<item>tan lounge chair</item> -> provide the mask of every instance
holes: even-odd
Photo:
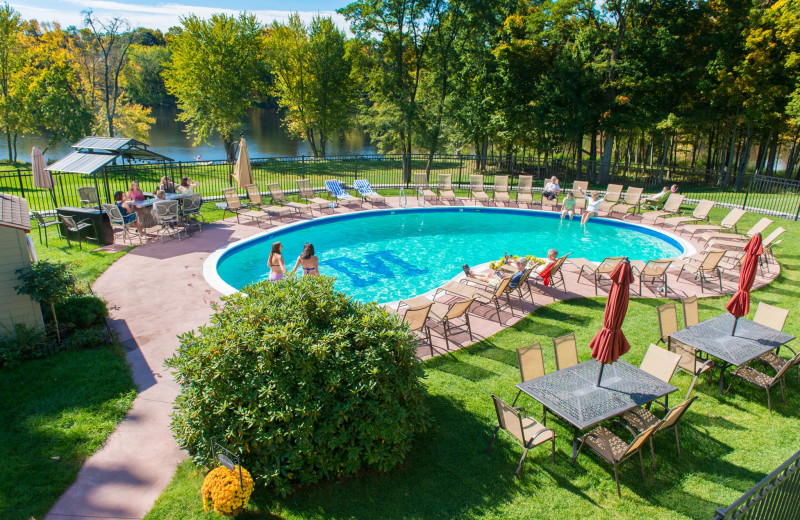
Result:
[[[619,202],[624,188],[622,184],[609,184],[603,197],[605,200],[598,206],[598,210],[601,211],[610,212],[611,208]]]
[[[585,259],[579,258],[570,260],[570,263],[580,268],[578,279],[578,282],[584,273],[593,275],[596,294],[597,296],[599,283],[603,275],[609,275],[625,257],[607,257],[598,265]]]
[[[679,280],[684,270],[695,275],[696,279],[699,279],[701,284],[701,292],[704,292],[704,284],[708,278],[708,274],[716,273],[719,280],[720,293],[722,291],[721,273],[719,264],[725,255],[726,251],[714,250],[710,250],[698,264],[693,264],[689,259],[682,265],[680,270],[676,279]]]
[[[499,431],[503,430],[512,440],[524,448],[524,452],[514,475],[515,480],[517,478],[529,449],[550,441],[551,447],[552,459],[555,463],[555,440],[556,436],[553,430],[545,427],[535,419],[528,417],[523,408],[510,406],[493,394],[491,396],[494,402],[498,423],[487,450],[489,452]]]
[[[507,175],[503,175],[499,176],[495,176],[494,180],[493,193],[493,198],[495,203],[499,201],[506,203],[510,203],[509,186],[509,179]]]
[[[301,199],[305,200],[310,209],[308,210],[313,214],[313,209],[318,209],[322,214],[322,209],[329,208],[335,213],[335,203],[331,201],[321,198],[315,196],[315,193],[308,179],[297,179],[296,183],[298,187],[299,195]]]
[[[438,187],[437,191],[439,200],[450,200],[454,202],[456,201],[456,196],[453,190],[452,185],[452,178],[451,174],[444,174],[440,173],[438,177]]]
[[[709,219],[709,214],[716,202],[704,199],[703,198],[697,205],[690,216],[680,216],[665,218],[661,221],[663,227],[670,227],[677,228],[677,226],[703,221],[707,222]]]
[[[423,172],[418,173],[414,173],[414,189],[418,200],[421,194],[425,201],[432,200],[436,200],[440,197],[430,189],[427,174]]]
[[[570,333],[559,337],[553,338],[553,344],[555,357],[556,367],[557,370],[561,370],[578,364],[577,342],[574,333]]]
[[[710,231],[702,234],[700,239],[707,242],[712,239],[733,240],[747,241],[755,235],[763,232],[773,221],[765,217],[762,218],[746,232],[742,234],[713,232]]]
[[[271,202],[287,208],[292,208],[297,212],[301,212],[307,210],[311,211],[310,205],[289,201],[288,200],[279,183],[271,183],[266,186],[270,196]]]
[[[749,240],[749,238],[747,239],[740,238],[740,235],[734,235],[730,236],[731,240],[724,238],[713,238],[708,241],[705,248],[741,249],[744,248]],[[766,251],[772,247],[776,242],[777,238],[787,230],[779,226],[762,241],[762,248]]]
[[[404,314],[402,319],[402,323],[408,324],[410,331],[415,332],[422,332],[424,337],[431,347],[431,356],[433,355],[433,351],[430,328],[428,322],[429,315],[432,305],[430,302],[419,306],[408,308]]]
[[[498,321],[500,321],[500,298],[505,294],[511,313],[514,317],[513,308],[509,294],[512,290],[508,288],[512,277],[508,277],[501,280],[497,287],[491,292],[487,292],[488,286],[473,286],[455,281],[450,281],[438,289],[434,295],[434,300],[440,292],[445,292],[452,293],[467,299],[474,298],[477,303],[484,305],[489,305],[494,303],[496,308]]]
[[[517,192],[516,196],[517,204],[525,203],[532,207],[533,202],[532,199],[532,181],[533,177],[529,175],[520,175],[518,181]]]
[[[670,259],[660,259],[658,260],[649,260],[646,264],[642,261],[631,261],[631,266],[637,271],[640,282],[640,297],[642,294],[642,284],[648,282],[647,277],[650,283],[660,282],[662,286],[655,289],[660,293],[663,287],[663,293],[666,297],[668,289],[667,276],[667,271],[672,262]]]
[[[555,288],[559,285],[561,286],[563,291],[567,293],[564,277],[562,271],[563,264],[564,264],[571,253],[570,252],[557,259],[554,263],[550,271],[550,282],[549,286],[551,295],[555,302]],[[538,273],[532,274],[532,278],[536,283],[543,282],[543,280]]]
[[[574,195],[579,189],[581,193],[589,193],[588,185],[588,181],[574,181],[572,191]],[[581,197],[575,197],[576,202],[575,207],[576,213],[578,209],[582,210],[586,208],[586,200]]]
[[[610,209],[610,213],[622,213],[623,217],[628,215],[629,211],[632,209],[635,214],[640,208],[642,193],[643,195],[643,188],[638,188],[629,186],[624,197],[623,202],[616,204]]]
[[[541,376],[546,373],[544,365],[542,350],[540,343],[538,342],[528,346],[515,349],[516,350],[520,372],[520,376],[521,382],[526,382]],[[515,404],[523,390],[519,390],[511,406]]]
[[[271,218],[269,214],[265,212],[251,209],[242,204],[235,187],[222,189],[222,192],[226,201],[226,206],[223,211],[223,221],[227,212],[230,212],[236,215],[238,224],[240,221],[240,216],[249,218],[257,223],[258,227],[260,227],[260,220],[269,220],[270,224],[272,224]]]
[[[484,190],[483,175],[477,174],[479,175],[470,175],[470,184],[469,197],[474,198],[476,203],[480,201],[484,203],[488,203],[490,199],[488,195]]]
[[[693,238],[695,234],[710,231],[726,230],[738,231],[736,226],[738,222],[746,212],[739,208],[734,208],[723,218],[719,225],[703,224],[692,224],[683,226],[678,230],[690,233],[690,238]]]
[[[548,207],[554,209],[558,206],[558,197],[552,200],[551,200],[544,196],[544,191],[543,189],[541,196],[539,203],[540,203],[542,209]],[[550,179],[546,179],[544,182],[544,186],[546,186]]]
[[[642,214],[642,220],[651,222],[655,224],[657,219],[666,217],[670,215],[677,215],[679,212],[685,196],[681,194],[673,193],[669,197],[663,206],[661,210],[647,212]]]
[[[707,371],[710,385],[714,364],[713,360],[700,358],[697,350],[690,346],[678,341],[672,340],[670,336],[674,333],[678,331],[678,323],[675,302],[671,302],[657,307],[660,338],[658,342],[663,342],[667,345],[667,349],[671,352],[681,356],[677,366],[678,370],[682,370],[692,375],[693,379],[689,387],[686,397],[688,399],[694,387],[699,376]]]
[[[257,184],[250,184],[245,186],[246,191],[248,196],[249,204],[261,211],[265,211],[271,215],[277,215],[282,220],[285,215],[290,217],[293,212],[298,212],[298,208],[292,208],[281,206],[273,206],[266,203],[262,200],[260,190]]]

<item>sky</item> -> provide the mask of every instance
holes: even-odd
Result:
[[[213,13],[223,12],[229,14],[235,14],[242,9],[255,14],[262,23],[269,23],[274,20],[285,21],[292,12],[298,12],[304,21],[309,22],[314,15],[330,16],[341,29],[347,29],[348,25],[344,18],[336,13],[336,9],[346,5],[350,0],[294,0],[288,1],[266,0],[239,0],[234,3],[235,9],[228,8],[233,3],[220,0],[184,0],[180,2],[167,2],[155,0],[24,0],[24,4],[13,0],[8,3],[26,19],[36,19],[42,22],[58,21],[62,26],[81,26],[83,18],[82,11],[89,9],[100,19],[109,19],[115,17],[127,19],[133,27],[146,27],[166,31],[169,27],[179,25],[179,18],[184,15],[193,14],[205,19]]]

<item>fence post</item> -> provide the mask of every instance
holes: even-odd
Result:
[[[306,178],[305,173],[305,155],[304,155],[302,156],[301,157],[301,178],[304,179]]]
[[[355,157],[355,166],[354,179],[357,180],[358,178],[358,160],[359,156],[357,154]]]
[[[19,183],[22,198],[25,198],[25,194],[23,182],[20,168],[17,168],[17,175]]]
[[[459,157],[458,183],[459,189],[461,185],[462,174],[463,164],[463,157],[459,151],[458,157]]]

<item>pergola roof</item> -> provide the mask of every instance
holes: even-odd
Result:
[[[131,160],[154,161],[172,161],[172,159],[147,149],[148,145],[134,139],[126,138],[95,137],[90,135],[72,146],[74,151],[47,167],[49,171],[73,173],[91,174],[119,158]]]

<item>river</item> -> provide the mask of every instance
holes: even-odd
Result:
[[[177,108],[173,106],[167,107],[153,107],[152,114],[157,122],[151,127],[147,143],[152,150],[178,161],[193,161],[198,155],[202,160],[225,159],[224,147],[219,137],[211,138],[208,144],[193,146],[191,141],[184,132],[184,126],[177,118]],[[247,142],[251,158],[312,155],[311,149],[304,140],[290,138],[283,126],[276,110],[256,108],[250,111],[245,119],[242,131]],[[343,139],[335,138],[328,143],[327,155],[348,154],[364,154],[375,153],[375,148],[370,144],[368,136],[358,128],[347,132]],[[32,146],[38,146],[43,151],[47,145],[47,138],[43,136],[26,136],[19,139],[17,148],[19,160],[30,162],[30,154]],[[60,143],[46,150],[45,156],[48,164],[70,152],[70,143]],[[6,156],[8,152],[4,149],[0,156]]]

